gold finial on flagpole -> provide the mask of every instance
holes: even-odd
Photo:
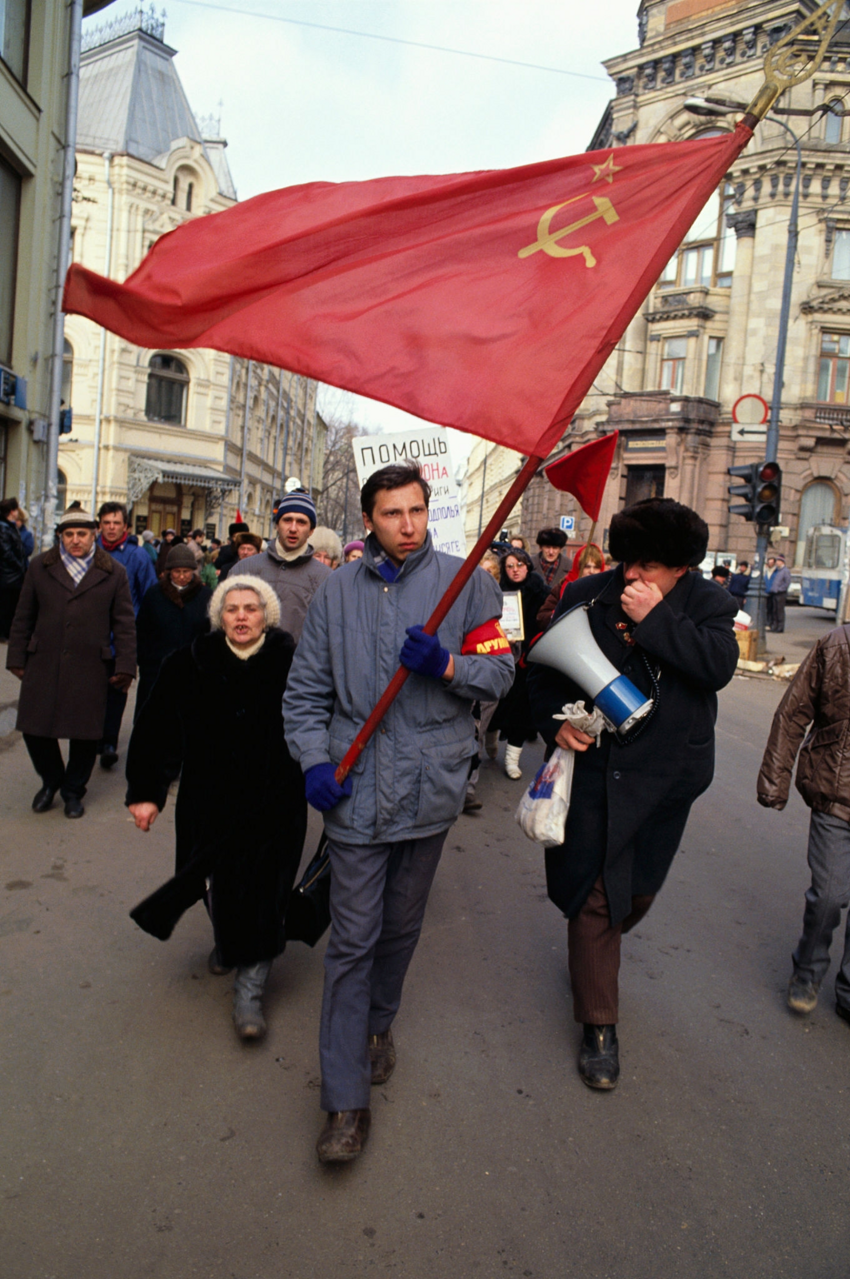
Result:
[[[826,0],[822,4],[767,51],[764,59],[765,81],[747,109],[743,122],[750,127],[762,119],[785,90],[811,77],[820,67],[844,6],[844,0]]]

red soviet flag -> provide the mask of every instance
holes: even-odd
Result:
[[[72,264],[65,284],[64,309],[87,316],[141,347],[209,347],[272,364],[403,408],[423,418],[449,425],[536,456],[545,456],[558,440],[590,385],[704,203],[752,134],[740,123],[733,133],[700,140],[609,149],[507,170],[440,176],[393,177],[338,185],[315,183],[261,195],[220,213],[192,220],[161,238],[123,285]]]
[[[598,519],[605,487],[613,460],[619,432],[615,432],[577,448],[559,460],[544,468],[547,478],[557,490],[571,493],[576,497],[585,513],[594,521]]]

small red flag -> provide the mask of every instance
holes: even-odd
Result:
[[[548,479],[556,489],[570,493],[576,497],[586,514],[594,521],[598,519],[605,487],[613,460],[619,432],[615,432],[582,446],[544,469]]]
[[[236,514],[236,523],[240,523],[244,522],[243,517],[241,511],[237,507]]]
[[[392,177],[345,184],[312,183],[259,196],[217,214],[192,219],[161,238],[124,284],[98,275],[73,263],[65,281],[64,310],[82,314],[143,348],[212,348],[268,363],[365,395],[535,456],[546,456],[557,443],[596,376],[694,219],[752,135],[741,123],[733,133],[683,142],[618,147],[506,170],[438,176]]]

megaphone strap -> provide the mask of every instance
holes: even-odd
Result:
[[[645,729],[656,713],[660,702],[660,666],[654,669],[645,652],[641,649],[639,653],[648,674],[652,687],[652,707],[646,714],[624,738],[615,733],[613,736],[619,745],[624,747],[632,744]]]
[[[609,578],[598,595],[594,596],[585,606],[588,610],[598,603],[603,601],[609,588],[615,584],[616,578],[616,571],[608,575],[606,574]]]

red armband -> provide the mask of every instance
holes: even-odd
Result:
[[[485,655],[511,655],[510,645],[502,629],[498,618],[493,618],[474,629],[465,637],[461,651],[462,655],[480,654]]]

